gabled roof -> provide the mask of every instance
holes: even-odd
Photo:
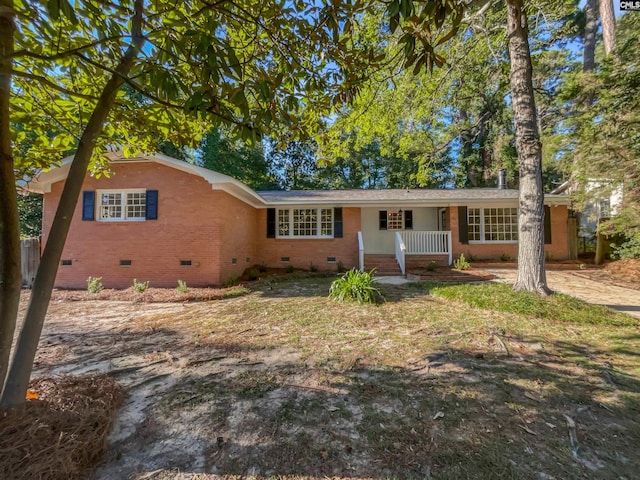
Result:
[[[112,163],[159,163],[200,177],[209,182],[214,190],[222,190],[256,208],[287,205],[329,205],[352,206],[387,206],[391,203],[395,206],[451,206],[473,204],[481,205],[517,202],[519,190],[490,188],[456,189],[387,189],[323,190],[273,191],[255,191],[232,177],[183,161],[160,154],[142,155],[127,159],[119,152],[106,155]],[[60,166],[42,173],[28,183],[27,189],[37,193],[46,193],[51,191],[51,184],[66,179],[73,157],[67,157],[62,161]],[[545,205],[569,205],[568,195],[546,194]]]
[[[160,154],[146,155],[139,155],[133,158],[126,158],[119,152],[107,154],[111,163],[159,163],[200,177],[209,182],[214,190],[222,190],[252,206],[257,207],[264,207],[264,201],[256,192],[234,178],[184,161]],[[52,184],[66,179],[73,157],[64,158],[59,166],[40,174],[33,180],[29,182],[26,188],[30,191],[38,193],[50,193]]]

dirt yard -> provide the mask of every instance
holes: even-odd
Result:
[[[636,479],[640,468],[640,356],[640,330],[637,324],[603,325],[549,322],[532,317],[477,309],[428,295],[425,284],[382,285],[387,302],[379,307],[339,304],[326,299],[330,279],[318,278],[264,285],[243,296],[206,302],[161,303],[103,300],[72,301],[60,295],[52,302],[36,362],[36,375],[107,373],[124,386],[128,394],[109,441],[109,454],[94,479],[204,479],[243,476],[297,478],[580,479]]]

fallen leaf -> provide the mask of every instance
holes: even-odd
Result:
[[[542,399],[528,392],[525,392],[524,395],[526,397],[537,402],[541,402],[542,400]]]
[[[38,399],[39,397],[39,395],[34,391],[30,389],[28,389],[26,393],[26,398],[27,400],[34,399]]]
[[[526,432],[532,435],[537,435],[537,433],[523,425],[520,425],[520,429],[521,428]]]
[[[326,460],[327,460],[329,455],[327,451],[324,450],[320,452],[323,459]]]
[[[433,416],[433,420],[436,420],[440,418],[443,418],[445,414],[441,411],[439,411]]]

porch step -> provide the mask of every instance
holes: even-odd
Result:
[[[365,271],[369,271],[374,268],[376,269],[376,275],[381,276],[400,276],[402,273],[394,255],[380,254],[365,254]]]

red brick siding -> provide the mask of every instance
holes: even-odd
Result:
[[[256,256],[258,227],[257,222],[258,210],[242,202],[225,192],[219,191],[216,195],[216,206],[217,212],[216,221],[219,225],[220,237],[221,241],[219,254],[220,274],[220,283],[223,284],[231,278],[240,276],[246,268],[259,263]],[[235,265],[233,259],[237,260]]]
[[[82,190],[138,188],[157,189],[159,193],[158,220],[135,222],[114,222],[82,221],[81,202],[77,205],[62,259],[74,260],[72,266],[60,266],[55,286],[67,288],[85,288],[87,276],[102,276],[105,287],[123,288],[130,286],[135,278],[141,281],[150,280],[151,286],[174,287],[180,278],[192,286],[221,284],[220,246],[229,225],[221,223],[219,204],[231,211],[230,201],[224,198],[226,194],[213,191],[210,184],[200,177],[155,163],[114,164],[112,177],[98,179],[87,176]],[[45,243],[64,183],[59,181],[52,186],[52,192],[46,194],[43,221],[43,239]],[[133,265],[126,267],[118,265],[121,259],[130,259]],[[192,260],[192,266],[180,266],[180,260]]]
[[[477,244],[462,244],[459,242],[458,219],[458,207],[449,207],[446,213],[446,222],[450,227],[452,234],[452,242],[453,258],[455,259],[459,257],[461,253],[468,255],[469,253],[474,255],[480,259],[499,259],[504,254],[509,255],[513,260],[517,260],[518,250],[517,243]],[[554,260],[563,260],[569,257],[567,232],[568,214],[568,210],[566,206],[550,206],[551,215],[552,243],[545,246],[545,250]]]
[[[284,267],[291,265],[296,268],[309,269],[311,264],[317,266],[319,270],[335,270],[336,264],[327,262],[327,257],[334,257],[343,264],[346,269],[359,266],[357,233],[361,227],[360,208],[343,208],[343,238],[325,239],[279,239],[266,237],[266,209],[259,210],[257,235],[258,241],[258,253],[259,263],[272,267]],[[281,262],[281,257],[289,257],[290,261],[286,263]]]

